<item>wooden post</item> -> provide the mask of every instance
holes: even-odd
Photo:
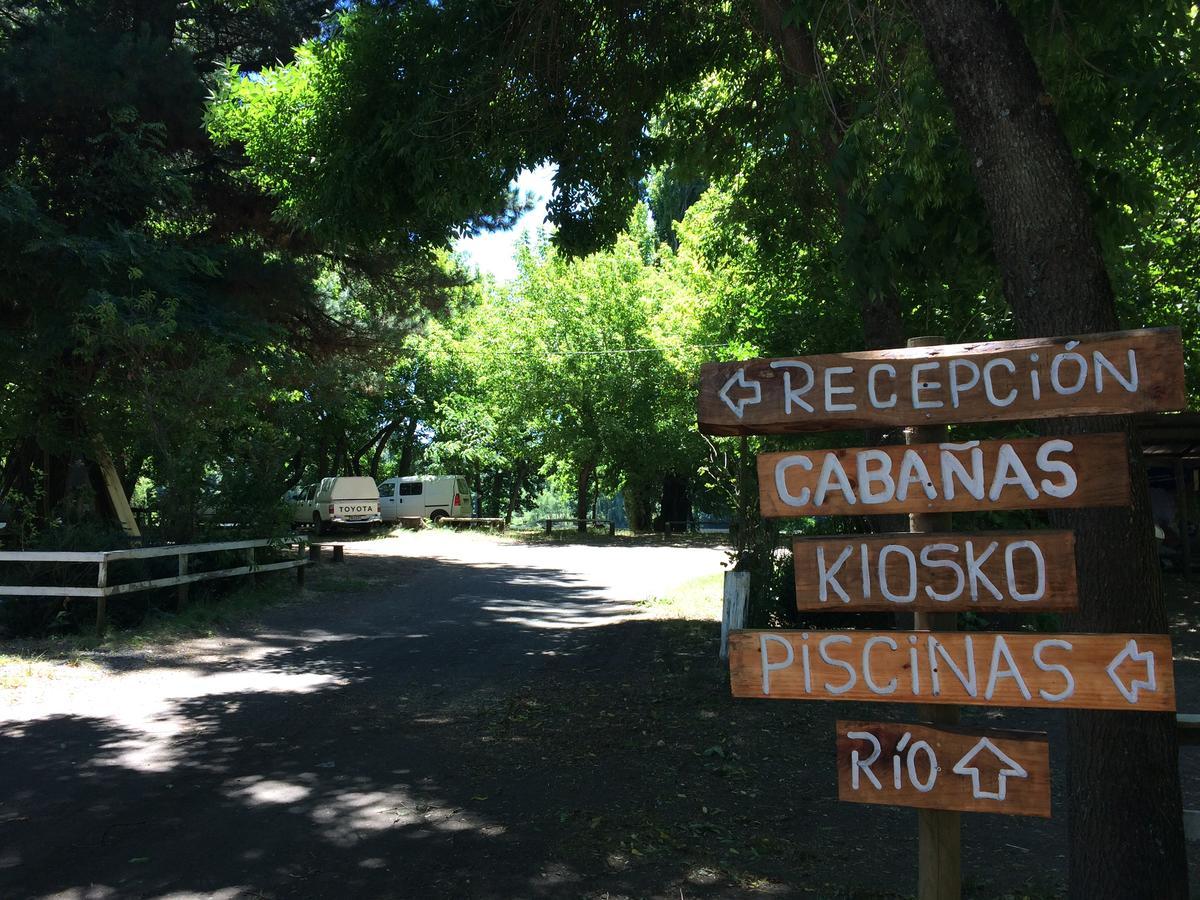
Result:
[[[719,655],[722,660],[727,659],[729,654],[728,645],[730,630],[745,628],[747,602],[750,583],[750,572],[727,571],[724,576],[723,604]]]
[[[320,557],[321,545],[317,543],[310,543],[308,547],[308,557],[311,563],[320,563]]]
[[[1185,578],[1191,578],[1191,550],[1188,538],[1189,519],[1188,494],[1184,461],[1177,458],[1174,468],[1174,474],[1176,490],[1177,526],[1181,544],[1180,550],[1182,570]]]
[[[552,531],[552,519],[547,518],[544,525],[545,533],[546,535],[550,535]]]
[[[190,585],[186,584],[181,584],[177,586],[177,610],[182,610],[186,604],[189,598],[189,591]],[[186,576],[189,572],[189,555],[185,553],[181,553],[178,557],[178,563],[177,574],[181,577]]]
[[[97,598],[96,632],[98,636],[103,636],[106,628],[106,596],[102,595]],[[97,585],[98,588],[103,589],[107,587],[108,573],[108,563],[106,559],[99,562]]]
[[[344,546],[341,544],[334,544],[332,548],[332,561],[335,563],[340,563],[344,562]]]
[[[296,567],[297,588],[303,589],[305,585],[305,580],[307,565],[303,562],[305,558],[304,545],[300,542],[297,546],[296,555],[297,560],[302,563]]]
[[[958,900],[961,895],[961,828],[959,811],[931,810],[918,810],[919,853],[918,872],[918,900]],[[941,532],[951,530],[951,515],[947,513],[912,513],[910,517],[910,532]],[[914,617],[914,630],[947,631],[957,630],[956,614],[915,612]],[[946,441],[948,428],[943,425],[910,427],[905,430],[906,444],[936,443]],[[924,705],[919,707],[921,717],[936,724],[956,724],[959,718],[957,706]],[[909,339],[907,347],[937,346],[946,342],[943,336],[928,336]]]
[[[608,536],[612,537],[615,536],[615,522],[610,520],[607,527],[608,532]]]

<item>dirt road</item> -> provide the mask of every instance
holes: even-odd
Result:
[[[269,611],[255,626],[234,634],[56,668],[0,690],[0,897],[522,898],[891,897],[911,895],[915,886],[915,814],[910,810],[838,804],[831,758],[834,719],[879,716],[881,710],[852,704],[778,704],[732,700],[715,654],[715,621],[651,619],[637,602],[719,569],[724,554],[710,548],[520,544],[469,535],[422,534],[350,545],[344,570],[325,565],[300,602]],[[1057,806],[1050,821],[993,816],[964,817],[965,870],[970,896],[1056,897],[1064,871],[1066,811]],[[978,710],[965,721],[1051,731],[1053,754],[1061,753],[1061,717],[1038,711]],[[1178,663],[1182,707],[1194,696],[1193,656]],[[1198,806],[1196,765],[1185,762],[1186,800]],[[1055,765],[1055,802],[1062,798],[1062,762]]]

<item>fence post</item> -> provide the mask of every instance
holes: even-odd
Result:
[[[552,531],[552,519],[548,518],[545,521],[544,529],[546,535],[550,535]]]
[[[750,582],[750,573],[746,572],[727,571],[724,576],[723,602],[719,656],[722,661],[728,659],[728,642],[730,631],[745,628],[747,604]]]
[[[303,561],[305,556],[303,543],[298,543],[296,557],[302,563],[296,567],[297,579],[297,587],[303,589],[305,585],[305,578],[307,566]]]
[[[182,610],[189,598],[189,593],[190,585],[185,583],[177,586],[177,611]],[[178,563],[177,574],[181,577],[186,576],[189,572],[189,555],[185,553],[178,554]]]
[[[102,636],[106,628],[106,596],[102,593],[97,599],[96,627],[97,635]],[[108,571],[108,563],[107,559],[102,559],[99,563],[97,583],[97,587],[102,590],[107,589]]]

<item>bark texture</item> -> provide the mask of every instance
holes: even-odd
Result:
[[[1006,6],[996,0],[915,0],[912,5],[938,78],[954,111],[956,124],[990,219],[994,248],[1008,300],[1024,336],[1057,336],[1111,330],[1119,327],[1111,286],[1093,224],[1086,188],[1019,26]],[[1184,898],[1188,893],[1175,726],[1172,714],[1073,711],[1068,713],[1070,849],[1070,896],[1092,900],[1129,897]],[[1054,515],[1055,525],[1075,530],[1081,609],[1067,624],[1074,630],[1097,632],[1167,632],[1145,475],[1136,434],[1128,418],[1070,419],[1050,423],[1046,429],[1064,434],[1124,430],[1130,445],[1133,497],[1130,508],[1069,511]]]

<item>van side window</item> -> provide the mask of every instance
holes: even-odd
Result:
[[[395,483],[384,483],[377,486],[381,497],[393,497],[395,493]]]
[[[409,482],[407,483],[400,483],[398,492],[399,496],[421,496],[423,492],[423,482]]]
[[[465,497],[471,492],[468,484],[465,479],[460,478],[456,480],[457,487],[456,488],[457,493]]]

